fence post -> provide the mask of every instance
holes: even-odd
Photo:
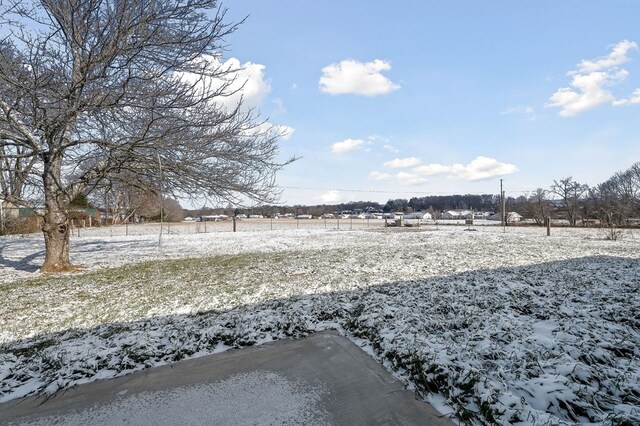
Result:
[[[550,217],[545,217],[545,221],[547,230],[547,236],[550,236]]]
[[[126,236],[130,235],[128,233],[128,220],[125,224],[125,232]]]
[[[233,232],[236,232],[236,219],[235,215],[232,219],[233,225]]]

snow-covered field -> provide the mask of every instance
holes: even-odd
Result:
[[[622,241],[607,241],[599,230],[553,229],[551,238],[540,228],[475,227],[473,232],[462,227],[327,229],[311,228],[232,232],[181,233],[111,236],[109,228],[83,230],[72,239],[72,262],[87,268],[85,273],[43,277],[36,271],[43,258],[41,236],[0,238],[0,402],[35,393],[49,393],[95,379],[118,376],[142,368],[223,350],[335,328],[362,346],[402,380],[444,412],[451,413],[464,423],[570,424],[575,423],[637,424],[640,420],[640,236],[628,233]]]

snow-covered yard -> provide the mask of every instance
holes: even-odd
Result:
[[[72,261],[87,268],[85,273],[43,277],[36,272],[44,253],[40,236],[0,239],[0,402],[35,393],[51,393],[80,383],[123,374],[138,369],[243,346],[335,328],[368,350],[393,373],[443,411],[455,414],[463,423],[640,423],[640,235],[627,234],[622,241],[607,241],[598,230],[554,229],[551,238],[540,228],[477,227],[475,233],[464,227],[405,229],[326,229],[318,228],[186,234],[111,236],[108,229],[86,230],[72,240]]]

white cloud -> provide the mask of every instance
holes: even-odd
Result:
[[[544,106],[560,108],[559,115],[567,117],[576,115],[604,104],[623,105],[631,102],[617,101],[609,88],[626,79],[629,71],[617,67],[629,61],[628,52],[637,49],[637,43],[625,40],[615,45],[609,55],[595,60],[582,60],[576,69],[567,73],[572,79],[568,87],[559,88],[549,99],[549,103]]]
[[[429,181],[426,179],[414,173],[400,172],[396,174],[395,178],[399,184],[406,186],[414,186],[423,184]]]
[[[274,105],[274,109],[271,115],[274,116],[287,114],[287,110],[282,99],[280,98],[274,98],[272,102]]]
[[[384,173],[376,171],[374,171],[369,174],[369,179],[380,182],[389,182],[404,186],[412,186],[419,185],[429,182],[424,178],[415,173],[399,172],[394,175],[388,173]]]
[[[483,180],[484,179],[511,174],[517,172],[518,168],[512,164],[498,162],[496,159],[480,156],[479,156],[467,165],[459,169],[454,168],[454,173],[458,175],[461,178],[471,181]]]
[[[534,113],[534,108],[529,106],[519,106],[517,107],[512,107],[508,108],[505,110],[501,111],[500,115],[521,114],[530,114]]]
[[[418,175],[424,176],[444,174],[448,174],[450,178],[457,178],[472,181],[477,181],[510,174],[517,172],[518,168],[514,164],[502,163],[492,158],[479,156],[465,166],[461,164],[445,165],[435,163],[414,168],[412,171]]]
[[[630,98],[617,100],[613,103],[615,105],[613,106],[628,105],[635,105],[640,104],[640,88],[637,88],[632,94]]]
[[[439,164],[429,164],[414,168],[413,171],[420,174],[425,176],[443,174],[451,172],[451,166],[447,166]]]
[[[403,159],[398,158],[384,163],[384,167],[389,168],[406,168],[419,166],[421,164],[421,160],[416,157],[401,158]]]
[[[231,86],[231,90],[238,90],[238,92],[226,98],[226,102],[230,102],[234,105],[238,103],[242,97],[243,108],[259,108],[263,103],[265,98],[271,91],[271,86],[264,78],[264,65],[247,62],[241,65],[239,60],[235,58],[231,58],[225,62],[224,66],[229,66],[233,69],[238,69],[235,74],[235,80]]]
[[[626,76],[623,69],[615,73],[599,72],[594,72],[587,74],[581,74],[575,75],[569,87],[562,88],[555,92],[550,98],[550,102],[545,106],[561,108],[560,115],[565,117],[574,116],[603,104],[611,103],[615,102],[615,97],[606,87],[614,84],[616,80],[624,79]]]
[[[337,142],[331,145],[331,149],[333,153],[341,154],[350,152],[358,150],[363,148],[365,141],[360,139],[347,139],[341,142]]]
[[[274,126],[276,131],[280,136],[283,140],[289,140],[293,134],[295,130],[295,129],[289,126],[283,125],[276,125]]]
[[[400,88],[400,86],[394,83],[382,74],[383,71],[389,71],[391,67],[390,63],[376,58],[375,61],[364,63],[353,60],[344,60],[337,64],[332,64],[322,68],[322,76],[319,81],[319,86],[321,91],[332,95],[347,94],[355,94],[367,96],[375,96],[389,93]]]
[[[370,173],[369,177],[371,180],[382,181],[389,181],[393,179],[393,177],[391,174],[378,172],[379,171],[374,171]]]
[[[582,73],[589,73],[609,69],[626,63],[629,59],[627,54],[630,50],[637,49],[638,46],[636,42],[624,40],[615,45],[609,55],[595,60],[582,60],[578,67],[578,71]]]
[[[515,107],[511,107],[504,110],[500,112],[500,115],[524,115],[531,121],[537,121],[537,116],[533,107],[529,106],[517,106]]]
[[[265,80],[264,75],[265,65],[249,62],[241,63],[239,59],[233,57],[222,63],[216,56],[204,55],[198,59],[203,65],[213,72],[220,69],[230,71],[222,78],[203,77],[193,73],[179,73],[178,75],[182,80],[195,84],[196,89],[202,91],[209,91],[216,90],[227,84],[226,92],[230,95],[217,97],[219,104],[228,108],[235,108],[242,99],[243,109],[259,108],[271,90],[269,82]]]
[[[401,151],[395,146],[390,144],[390,138],[386,137],[375,134],[366,137],[369,144],[374,144],[383,143],[382,148],[389,152],[395,153],[399,153]]]
[[[198,60],[211,71],[221,69],[230,71],[223,79],[207,77],[192,73],[179,73],[177,77],[194,85],[196,90],[201,92],[218,90],[227,84],[226,91],[230,95],[216,97],[217,104],[229,109],[236,108],[241,101],[243,112],[253,108],[258,111],[271,91],[271,87],[264,74],[265,65],[249,62],[241,63],[239,59],[231,58],[223,63],[218,58],[204,54]],[[286,125],[264,122],[246,131],[264,133],[272,131],[284,140],[290,139],[294,131],[292,127]],[[282,115],[287,113],[282,99],[277,98],[272,101],[276,105],[272,115]]]
[[[255,134],[262,133],[264,134],[272,132],[279,137],[284,140],[289,140],[294,133],[295,129],[289,126],[284,125],[280,124],[272,124],[268,122],[264,122],[248,130],[247,134]]]
[[[368,140],[372,142],[381,142],[386,143],[390,141],[390,139],[386,137],[381,136],[376,134],[372,134],[367,137]]]
[[[323,194],[319,197],[321,201],[327,204],[340,203],[338,202],[344,201],[346,200],[345,195],[339,191],[335,190],[329,190],[329,191]]]

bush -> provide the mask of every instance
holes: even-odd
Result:
[[[40,222],[38,217],[4,217],[4,228],[0,230],[0,235],[23,234],[36,233],[40,231]]]

